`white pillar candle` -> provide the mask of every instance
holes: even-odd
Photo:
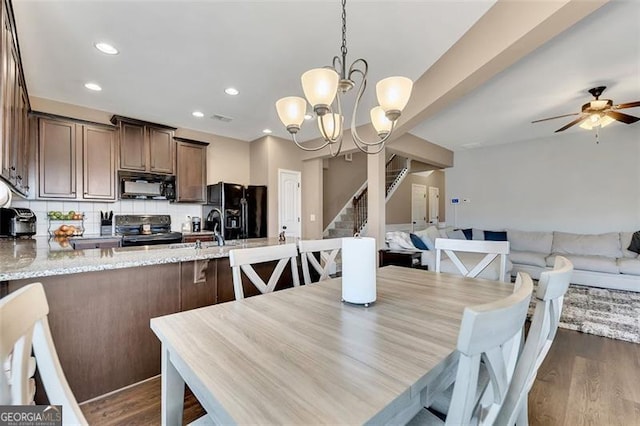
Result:
[[[356,304],[368,304],[376,301],[376,240],[373,238],[364,238],[356,237],[354,238],[343,238],[342,245],[342,297],[343,301]]]

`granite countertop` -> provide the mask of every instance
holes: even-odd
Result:
[[[195,249],[195,243],[101,249],[73,250],[68,247],[62,247],[56,242],[45,237],[37,237],[32,239],[0,239],[0,281],[4,281],[31,278],[143,266],[227,257],[230,250],[237,248],[279,245],[277,238],[228,241],[226,246],[220,247],[212,243],[203,243],[201,249]]]

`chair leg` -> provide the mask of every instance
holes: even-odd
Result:
[[[520,409],[518,416],[516,420],[516,425],[519,426],[528,426],[528,405],[527,398],[524,398],[524,400]]]

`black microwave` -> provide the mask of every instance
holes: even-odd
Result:
[[[175,200],[175,176],[171,175],[137,174],[125,172],[119,172],[119,194],[121,199],[147,199],[170,200]]]

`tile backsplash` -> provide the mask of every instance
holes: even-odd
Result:
[[[84,213],[85,217],[84,225],[85,229],[85,235],[96,235],[100,233],[100,211],[113,211],[114,215],[131,214],[167,214],[171,216],[172,230],[177,231],[181,230],[182,223],[186,221],[186,216],[202,216],[202,204],[173,204],[163,200],[124,200],[113,202],[93,202],[55,201],[37,201],[21,200],[16,197],[10,206],[29,208],[37,215],[37,236],[48,236],[48,222],[47,211],[60,211],[64,213],[72,211]]]

